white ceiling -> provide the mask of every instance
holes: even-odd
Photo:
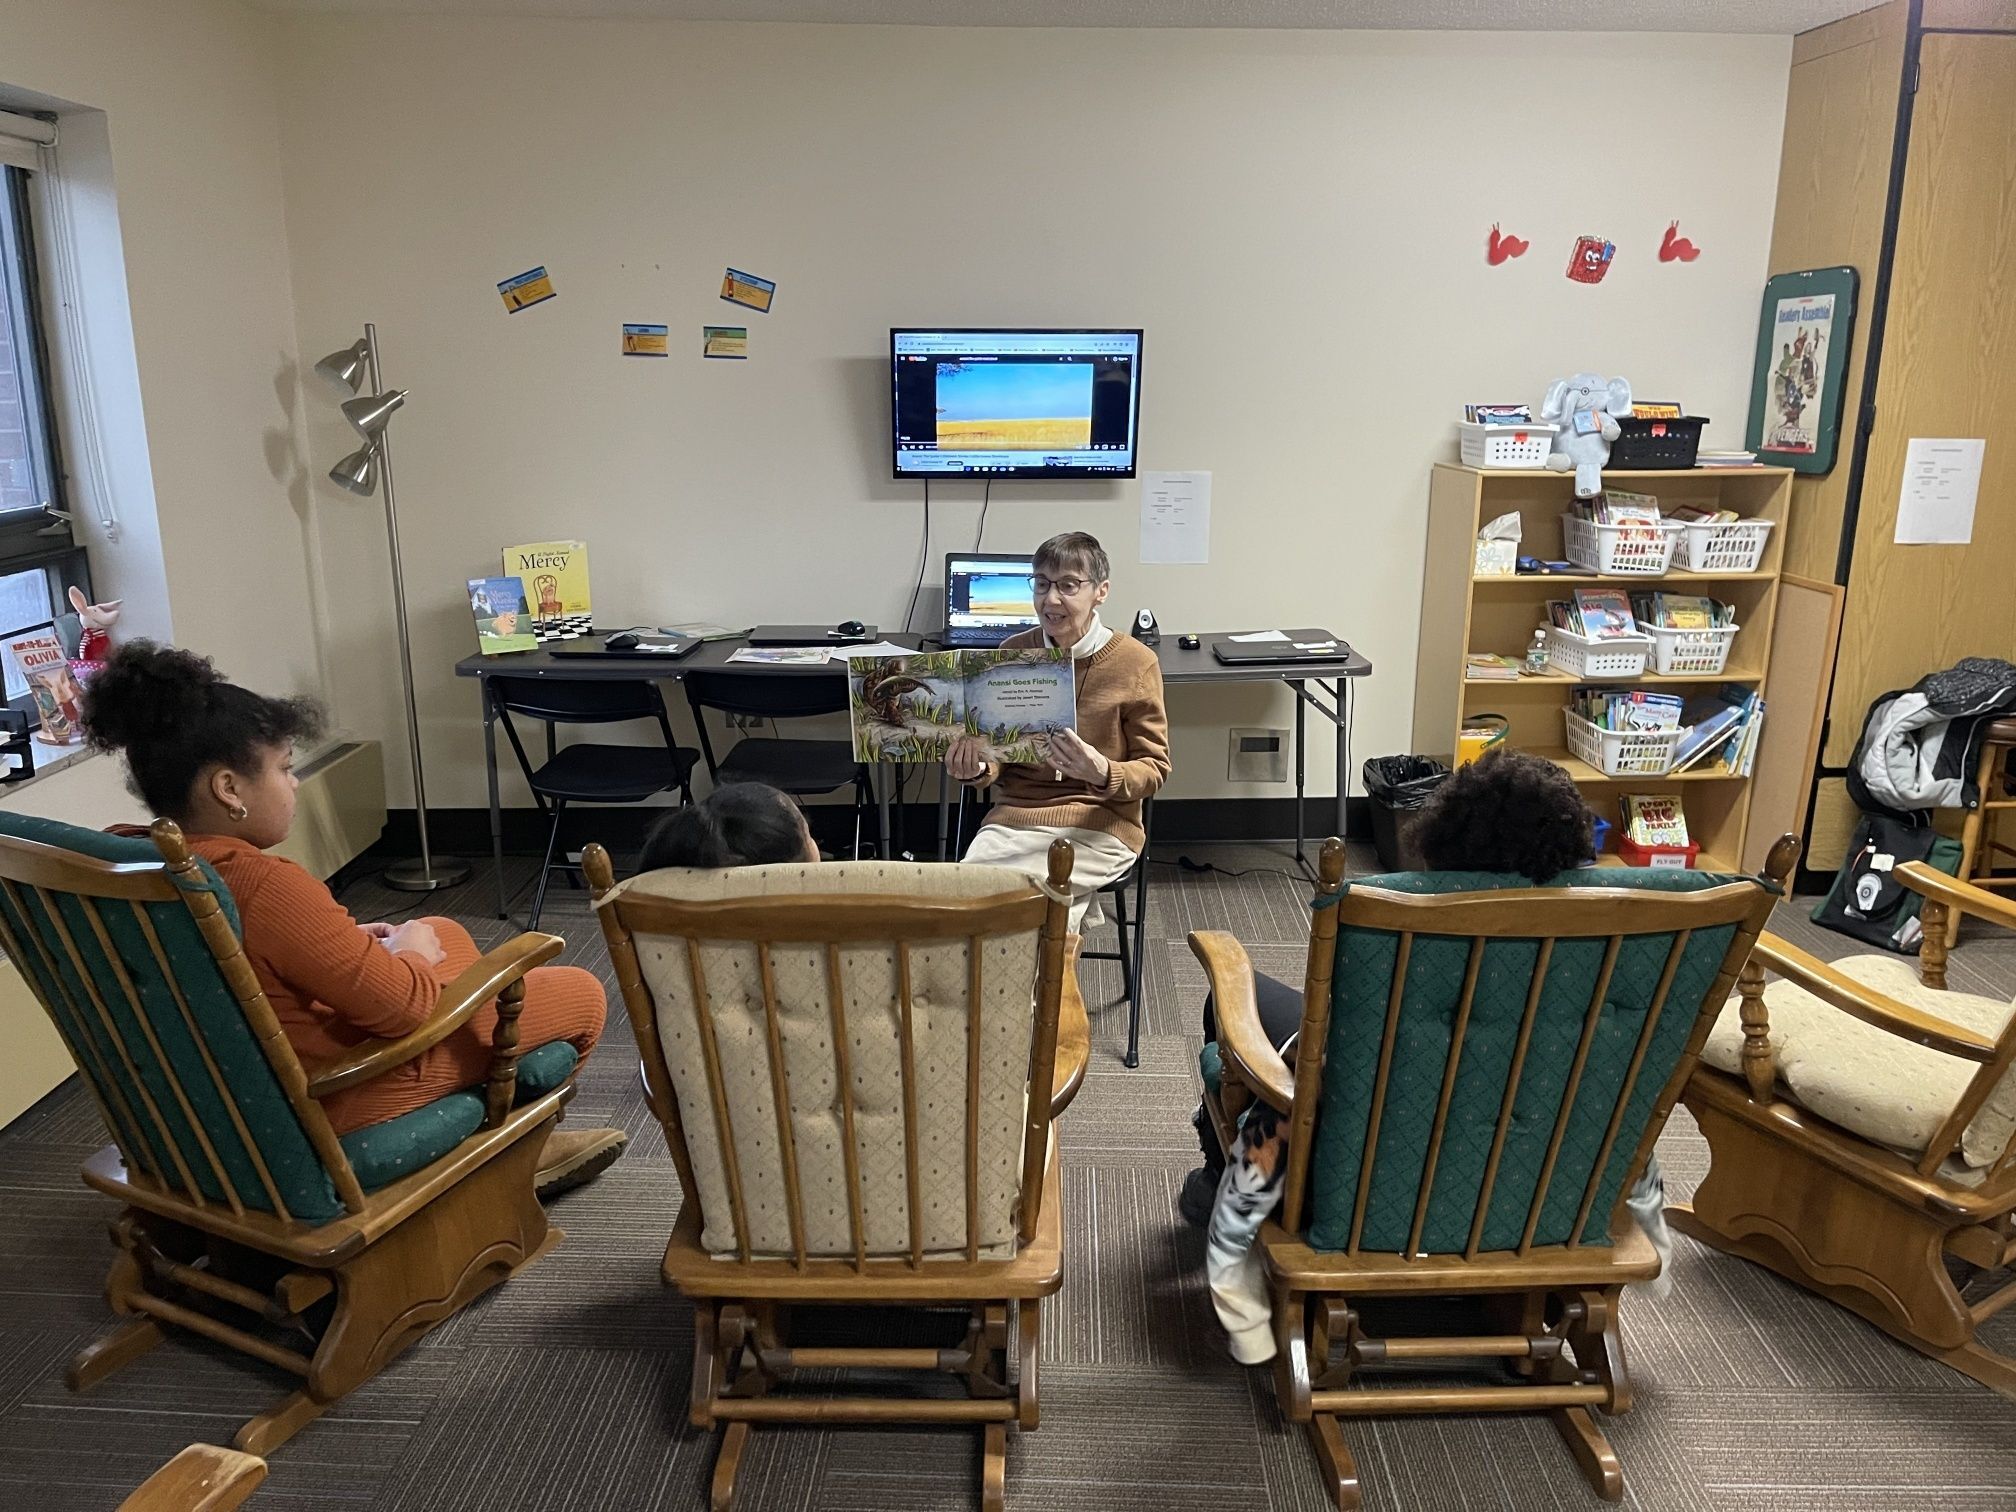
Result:
[[[1868,8],[1878,0],[251,0],[256,6],[275,13],[323,13],[642,18],[719,21],[862,23],[964,26],[1494,30],[1679,32],[1793,34]]]

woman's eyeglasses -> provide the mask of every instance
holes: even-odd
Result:
[[[1040,600],[1048,595],[1053,589],[1066,599],[1078,597],[1091,586],[1088,580],[1080,578],[1051,579],[1043,576],[1031,576],[1030,583],[1033,598]]]

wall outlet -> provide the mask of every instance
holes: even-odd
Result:
[[[1236,782],[1284,782],[1288,780],[1289,731],[1276,728],[1235,728],[1229,730],[1228,780]]]

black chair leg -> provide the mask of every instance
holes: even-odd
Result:
[[[1138,1047],[1142,999],[1145,995],[1145,950],[1146,894],[1148,862],[1145,853],[1136,862],[1133,953],[1134,977],[1130,1000],[1129,1044],[1125,1064],[1131,1069],[1139,1066]]]
[[[1129,1032],[1127,1049],[1123,1058],[1124,1065],[1131,1069],[1139,1066],[1140,971],[1141,963],[1139,956],[1140,936],[1138,930],[1131,929],[1125,887],[1112,893],[1115,902],[1119,958],[1123,980],[1123,991],[1129,1006]]]
[[[537,930],[552,868],[565,807],[564,801],[555,800],[552,805],[553,819],[543,857],[527,926],[528,930]]]

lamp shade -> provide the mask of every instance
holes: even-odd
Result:
[[[368,337],[360,337],[352,346],[329,354],[315,365],[315,372],[334,386],[346,389],[353,394],[360,390],[367,371]]]
[[[402,406],[407,396],[406,391],[393,390],[383,394],[359,397],[344,401],[341,406],[342,412],[359,434],[368,441],[376,438],[384,429],[392,413]]]
[[[328,475],[333,482],[358,496],[369,496],[375,491],[377,467],[376,446],[368,444],[337,462]]]

